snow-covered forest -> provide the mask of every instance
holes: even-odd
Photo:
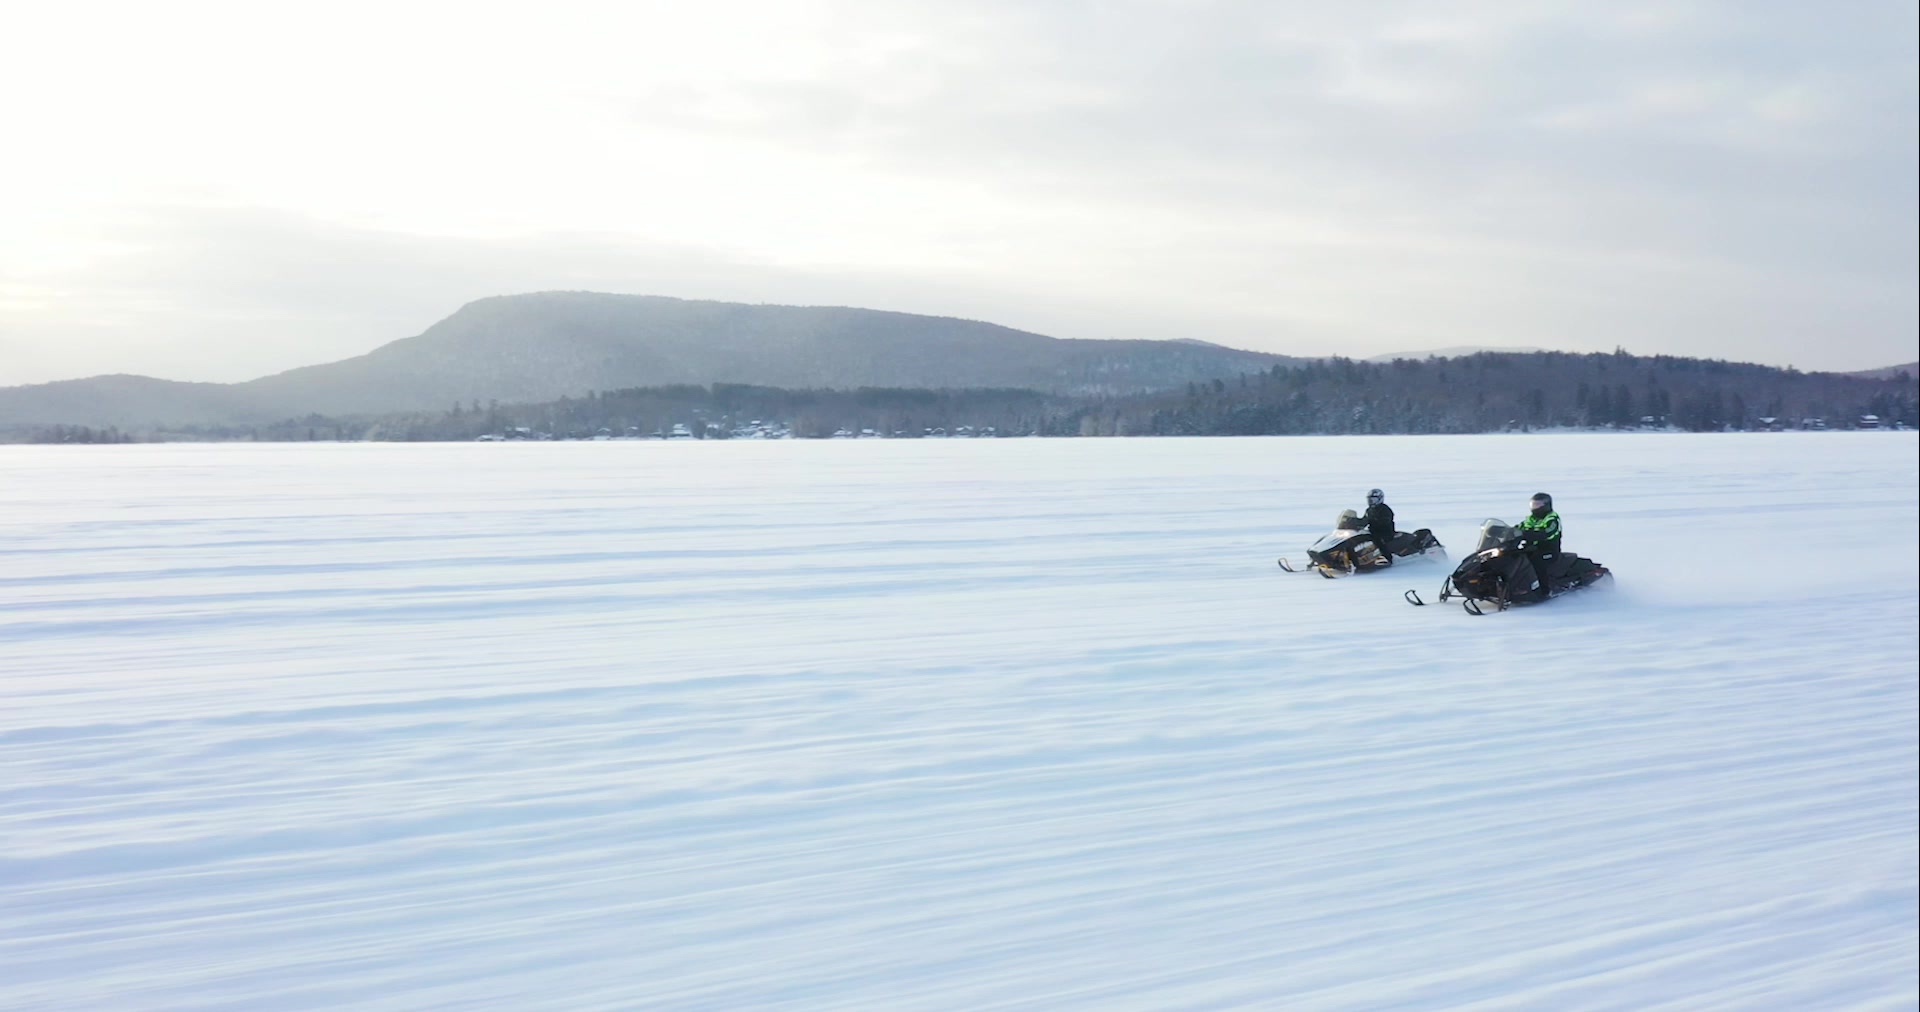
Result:
[[[281,440],[364,439],[399,441],[466,440],[523,429],[560,437],[665,433],[683,424],[700,437],[727,438],[755,421],[775,423],[796,437],[828,437],[840,431],[912,438],[964,428],[1007,436],[1247,435],[1473,433],[1546,428],[1663,429],[1703,432],[1855,427],[1868,415],[1879,427],[1920,427],[1920,390],[1913,373],[1865,377],[1676,357],[1539,352],[1526,354],[1484,353],[1446,359],[1360,362],[1342,358],[1296,362],[1129,396],[1077,395],[1020,389],[794,389],[723,383],[582,391],[582,396],[537,403],[457,401],[444,410],[344,417],[312,415],[255,425],[178,426],[148,434],[152,438]],[[85,438],[39,426],[28,437],[39,442],[117,442],[125,435],[118,429]]]

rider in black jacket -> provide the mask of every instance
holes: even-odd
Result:
[[[1365,524],[1383,565],[1392,565],[1392,547],[1396,535],[1393,510],[1385,504],[1383,490],[1376,488],[1369,491],[1367,498],[1368,505],[1364,515]]]

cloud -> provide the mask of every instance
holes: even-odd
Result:
[[[0,330],[0,382],[123,369],[230,379],[357,352],[424,327],[470,297],[544,288],[587,288],[760,301],[851,304],[968,316],[1070,337],[1194,337],[1302,355],[1481,343],[1659,351],[1849,369],[1911,358],[1916,328],[1916,30],[1910,4],[1398,2],[1356,6],[1263,3],[735,2],[696,7],[563,2],[522,20],[403,4],[369,35],[351,6],[281,53],[204,46],[165,18],[146,24],[153,46],[117,48],[118,85],[87,84],[65,118],[42,109],[0,124],[71,159],[1,167]],[[256,10],[236,22],[266,37],[290,29]],[[115,96],[130,96],[140,120],[117,118]],[[187,28],[225,23],[193,6]],[[320,64],[361,68],[355,75],[313,74]],[[36,74],[62,73],[57,45]]]
[[[552,234],[521,237],[439,236],[329,222],[278,209],[177,204],[148,208],[106,229],[127,246],[122,253],[90,261],[84,272],[30,306],[0,301],[0,340],[34,348],[81,342],[108,349],[119,370],[177,379],[233,381],[363,353],[389,341],[418,333],[468,300],[504,293],[559,288],[675,291],[708,287],[718,278],[736,279],[742,291],[770,281],[763,266],[729,261],[708,251],[643,244],[612,235]],[[42,382],[55,359],[44,355],[36,360],[5,359],[0,382]]]
[[[1095,319],[1100,309],[1022,289],[1014,291],[870,268],[812,269],[744,259],[723,250],[645,241],[620,233],[555,232],[485,236],[439,236],[330,222],[276,209],[179,202],[145,209],[105,227],[118,252],[87,261],[82,279],[57,280],[28,294],[0,288],[0,386],[120,371],[180,380],[235,381],[360,354],[393,340],[419,333],[467,301],[494,295],[547,290],[589,290],[766,303],[857,305],[964,316],[1034,329],[1057,322],[1062,305]],[[76,342],[109,353],[114,366],[75,372],[53,351]],[[1053,308],[1034,319],[1029,307],[1045,302]]]

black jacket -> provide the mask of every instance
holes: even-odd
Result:
[[[1369,506],[1363,517],[1374,543],[1380,550],[1385,551],[1388,544],[1395,534],[1394,517],[1393,509],[1382,503]]]

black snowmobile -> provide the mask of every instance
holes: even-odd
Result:
[[[1281,556],[1277,565],[1289,572],[1316,572],[1329,579],[1360,573],[1388,569],[1388,563],[1366,527],[1366,521],[1350,508],[1342,512],[1333,530],[1319,538],[1307,549],[1308,563],[1297,564]],[[1446,560],[1444,548],[1427,528],[1411,532],[1400,532],[1392,539],[1389,549],[1394,559]]]
[[[1464,559],[1439,590],[1439,603],[1461,597],[1463,608],[1471,614],[1482,615],[1490,604],[1494,610],[1504,610],[1513,605],[1539,603],[1577,590],[1612,584],[1611,571],[1592,560],[1562,551],[1548,563],[1551,573],[1540,573],[1531,557],[1518,549],[1519,532],[1499,519],[1488,519],[1481,524],[1479,540],[1473,553]],[[1413,589],[1403,595],[1413,605],[1427,604]]]

